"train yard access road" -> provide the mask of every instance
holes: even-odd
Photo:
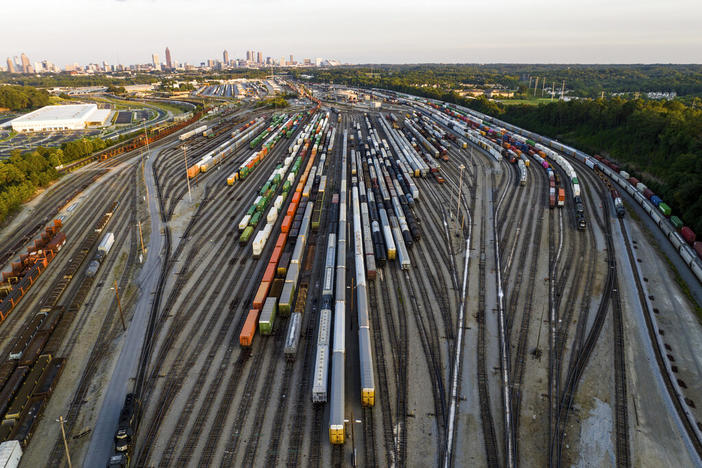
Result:
[[[154,294],[157,288],[164,261],[162,253],[164,238],[162,221],[152,169],[153,161],[150,153],[144,153],[144,174],[149,200],[148,204],[151,226],[146,260],[136,282],[139,289],[139,294],[136,302],[134,315],[129,323],[117,364],[112,373],[98,417],[95,425],[86,457],[83,463],[84,467],[99,466],[112,454],[114,432],[126,394],[131,391],[130,384],[136,376]]]

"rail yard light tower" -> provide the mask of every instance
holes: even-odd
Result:
[[[188,148],[186,144],[182,146],[184,157],[185,167],[186,181],[188,190],[189,200],[191,204],[192,202],[191,190],[190,187],[188,173],[187,151]]]
[[[64,420],[63,416],[59,416],[59,419],[55,420],[60,424],[63,441],[68,465],[69,468],[72,468],[72,464],[69,452],[69,450],[65,433],[64,423],[65,425],[66,420]]]
[[[458,220],[462,191],[462,184],[463,172],[465,168],[465,165],[461,164],[459,167],[460,171],[459,182],[459,189],[457,199],[456,217],[456,221]]]

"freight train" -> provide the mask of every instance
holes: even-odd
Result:
[[[118,428],[114,436],[114,447],[116,452],[130,452],[133,447],[133,438],[136,431],[136,423],[138,420],[138,412],[140,408],[140,404],[134,393],[128,393],[125,398],[125,402],[120,412],[118,423]]]
[[[594,157],[554,140],[520,128],[470,109],[457,106],[451,107],[476,118],[502,126],[512,132],[519,133],[532,141],[536,142],[574,158],[591,168],[599,170],[616,183],[633,198],[644,210],[661,230],[678,252],[681,258],[689,267],[698,280],[702,282],[702,242],[693,242],[692,246],[683,238],[678,229],[668,217],[672,215],[670,207],[661,200],[650,200],[655,194],[633,177],[625,177],[626,173],[622,174],[618,165],[599,156]],[[450,105],[436,101],[447,109]]]
[[[65,366],[65,359],[54,357],[51,351],[59,345],[53,342],[63,337],[57,330],[65,330],[70,324],[64,313],[64,307],[59,305],[61,297],[98,240],[98,236],[111,218],[117,203],[113,203],[95,224],[65,268],[62,276],[54,285],[51,291],[41,299],[38,309],[25,324],[12,344],[8,358],[0,364],[0,441],[15,440],[24,448],[28,445],[36,426]],[[54,223],[53,228],[45,234],[60,228],[60,223]],[[57,239],[59,233],[55,233],[50,243]],[[46,250],[48,246],[42,245],[42,250]],[[87,277],[82,281],[93,281]],[[61,242],[65,242],[64,236]]]
[[[86,276],[91,277],[95,276],[101,264],[111,248],[114,243],[114,234],[110,232],[105,235],[100,243],[99,243],[97,251],[92,261],[90,262],[86,271]]]
[[[345,440],[345,349],[346,305],[345,301],[346,293],[347,216],[347,153],[343,151],[341,157],[341,175],[339,197],[339,210],[337,234],[336,274],[335,284],[336,289],[333,320],[333,339],[331,353],[331,379],[329,421],[329,439],[332,444],[343,444]],[[344,141],[346,143],[347,135],[345,130]]]

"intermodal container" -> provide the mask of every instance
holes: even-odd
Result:
[[[248,313],[245,323],[240,334],[240,346],[247,347],[251,346],[256,329],[257,321],[258,323],[259,309],[251,309]]]
[[[260,285],[255,296],[253,303],[253,308],[260,309],[262,308],[268,294],[270,287],[271,283],[263,281]]]
[[[694,244],[696,239],[696,235],[693,230],[686,226],[685,226],[680,230],[681,235],[685,240],[688,244],[692,245]]]
[[[680,230],[684,225],[681,219],[674,215],[670,217],[670,221],[677,230]]]

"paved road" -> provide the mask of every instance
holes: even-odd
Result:
[[[652,219],[636,201],[624,190],[619,189],[620,195],[627,204],[626,207],[629,210],[633,209],[636,214],[641,220],[639,224],[649,232],[655,240],[661,253],[666,256],[675,268],[680,276],[687,286],[693,299],[698,305],[702,305],[702,285],[682,259],[680,255],[665,235]]]
[[[163,241],[162,226],[152,169],[152,158],[148,157],[145,166],[145,178],[150,199],[151,233],[148,248],[149,254],[137,280],[137,284],[140,290],[134,314],[127,331],[126,339],[117,364],[108,385],[103,403],[100,409],[97,421],[92,433],[89,449],[83,464],[84,467],[104,466],[113,450],[113,438],[125,397],[136,375],[153,296],[157,286],[163,264],[162,253]]]

